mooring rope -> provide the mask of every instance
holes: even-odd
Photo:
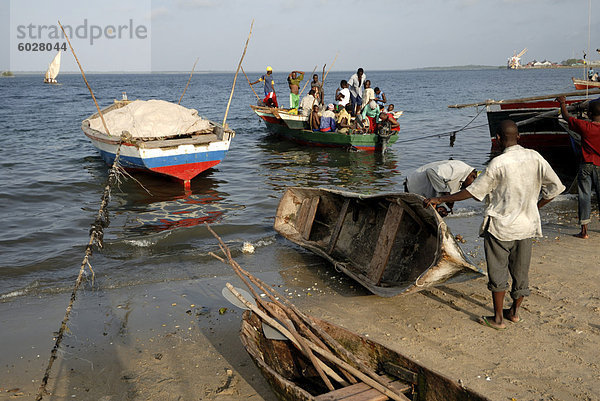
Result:
[[[404,140],[399,140],[395,143],[404,143],[416,141],[429,138],[436,137],[451,136],[450,142],[450,146],[453,146],[457,133],[470,129],[480,128],[489,125],[487,124],[483,124],[471,127],[469,127],[486,108],[481,108],[475,116],[465,125],[459,129],[430,135],[422,136],[416,138],[412,138]]]
[[[101,204],[95,220],[91,225],[89,242],[86,247],[84,257],[81,264],[78,276],[71,294],[70,300],[63,319],[54,345],[51,351],[51,354],[35,400],[38,401],[42,400],[44,394],[48,394],[46,389],[54,361],[57,359],[57,353],[64,336],[76,296],[78,290],[83,280],[86,267],[92,272],[92,277],[95,277],[89,259],[93,252],[93,246],[96,245],[101,249],[103,246],[103,240],[104,230],[110,223],[107,206],[110,200],[111,188],[115,182],[119,182],[119,175],[122,169],[119,164],[120,150],[125,137],[121,137],[115,159],[110,170],[103,193],[101,200]]]

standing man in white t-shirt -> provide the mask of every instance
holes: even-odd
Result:
[[[434,206],[444,202],[453,202],[474,198],[480,201],[486,200],[487,205],[480,233],[484,238],[484,246],[488,272],[488,288],[492,293],[494,316],[481,316],[479,323],[497,330],[506,329],[504,318],[515,323],[520,321],[519,309],[524,297],[529,295],[529,271],[533,238],[542,236],[541,220],[538,210],[566,189],[547,161],[536,151],[521,147],[518,143],[519,134],[516,124],[509,119],[501,122],[497,138],[504,152],[490,161],[484,172],[467,188],[455,194],[425,199],[424,206]],[[509,309],[503,309],[505,293],[509,288],[513,303]],[[508,286],[511,278],[513,286]]]
[[[354,116],[359,112],[362,105],[363,86],[366,79],[363,68],[359,68],[356,73],[352,75],[349,81],[348,81],[352,104],[354,107]]]

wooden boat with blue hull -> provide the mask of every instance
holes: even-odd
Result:
[[[286,190],[279,203],[274,224],[275,230],[289,240],[325,258],[334,266],[375,294],[386,297],[411,293],[443,283],[480,277],[486,274],[468,260],[444,221],[433,208],[423,208],[423,197],[409,193],[394,193],[375,195],[365,195],[328,189],[292,187]]]
[[[269,338],[264,331],[264,323],[257,314],[246,311],[243,316],[240,338],[247,351],[279,399],[285,401],[386,401],[388,397],[365,383],[361,382],[330,390],[324,384],[311,362],[293,346],[291,341]],[[329,322],[310,316],[313,326],[317,326],[355,357],[347,361],[353,368],[358,369],[358,363],[377,374],[396,395],[396,399],[402,399],[408,401],[490,401],[488,398],[460,385],[449,378],[424,366],[418,362],[402,354],[364,337]]]
[[[199,131],[172,136],[145,138],[127,136],[121,144],[121,133],[109,135],[90,126],[90,121],[98,117],[97,112],[82,122],[82,130],[99,152],[106,163],[111,166],[121,145],[119,161],[125,169],[145,171],[171,177],[184,182],[184,188],[190,188],[190,181],[200,173],[220,163],[227,153],[235,132],[209,120],[206,129]],[[130,101],[116,101],[110,106],[102,110],[103,115],[128,105]]]

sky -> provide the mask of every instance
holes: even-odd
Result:
[[[547,60],[559,62],[568,58],[581,58],[588,47],[588,31],[591,38],[589,59],[598,60],[600,55],[593,50],[600,47],[600,0],[591,0],[362,0],[281,0],[262,1],[244,0],[106,0],[99,2],[67,0],[0,0],[0,70],[43,71],[54,56],[55,51],[35,52],[17,48],[27,42],[64,43],[64,39],[52,40],[47,37],[49,29],[44,28],[40,39],[35,32],[41,26],[57,25],[56,20],[81,28],[79,38],[73,38],[73,45],[82,65],[89,71],[189,71],[198,57],[197,71],[232,71],[237,67],[253,18],[254,25],[243,66],[248,71],[260,71],[270,64],[276,71],[309,70],[326,63],[330,66],[338,54],[333,70],[350,71],[362,66],[367,70],[389,70],[466,65],[505,66],[508,57],[526,48],[522,61]],[[71,54],[63,54],[62,71],[78,71]],[[105,34],[90,42],[92,25]],[[140,37],[127,36],[131,27],[143,33]],[[118,25],[128,25],[119,37],[114,37]],[[587,28],[591,17],[591,31]]]

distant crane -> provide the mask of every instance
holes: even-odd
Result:
[[[528,49],[524,48],[521,52],[517,54],[515,50],[513,56],[508,59],[507,68],[510,69],[516,69],[521,68],[520,60],[522,56],[526,53]]]

